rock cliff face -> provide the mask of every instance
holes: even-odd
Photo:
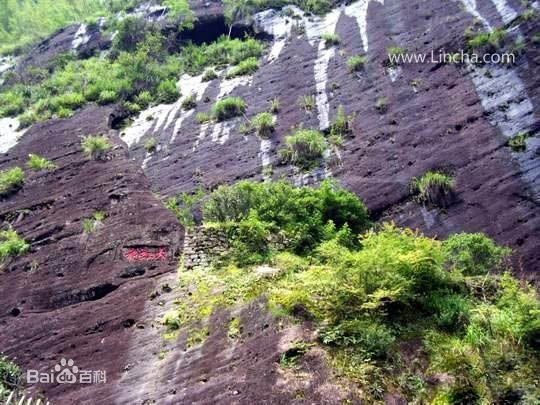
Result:
[[[226,325],[231,313],[216,313],[203,347],[188,351],[185,335],[174,341],[163,339],[156,321],[175,298],[166,286],[173,283],[183,244],[184,229],[163,205],[164,198],[202,186],[209,189],[242,179],[285,178],[298,184],[313,184],[331,175],[364,200],[376,220],[390,220],[437,237],[460,231],[484,232],[500,243],[515,248],[514,260],[527,278],[538,278],[540,218],[540,142],[538,137],[540,106],[540,53],[532,38],[538,29],[537,20],[524,21],[510,30],[512,38],[523,38],[526,50],[513,66],[487,68],[439,63],[405,64],[389,69],[386,48],[399,45],[412,53],[452,52],[463,46],[463,31],[477,20],[489,30],[512,23],[525,10],[519,0],[468,0],[443,2],[436,0],[362,0],[336,8],[324,17],[285,17],[272,10],[257,14],[253,30],[266,34],[269,46],[258,71],[251,76],[225,80],[223,71],[210,83],[185,75],[179,80],[184,98],[195,93],[198,107],[185,112],[179,102],[151,107],[124,130],[112,130],[118,112],[115,108],[88,106],[69,119],[48,121],[31,127],[17,140],[13,125],[2,120],[0,170],[25,163],[29,153],[38,153],[59,166],[55,172],[31,175],[20,192],[0,202],[0,219],[11,224],[32,245],[28,255],[8,262],[0,272],[0,350],[14,357],[23,369],[49,370],[61,357],[73,358],[82,368],[107,371],[107,385],[39,385],[53,403],[241,403],[339,403],[350,396],[348,390],[334,383],[322,355],[308,359],[311,376],[303,382],[276,372],[276,363],[285,343],[310,332],[280,325],[255,302],[241,313],[247,339],[231,348],[227,343]],[[329,154],[322,165],[307,174],[281,162],[277,154],[291,128],[298,125],[326,130],[340,105],[356,116],[351,136]],[[243,117],[223,123],[197,124],[195,113],[209,111],[213,102],[227,95],[242,96],[248,104],[247,117],[266,110],[271,99],[279,98],[281,107],[276,116],[276,129],[270,141],[239,133]],[[411,198],[410,180],[431,169],[448,169],[456,180],[455,198],[445,210],[425,208]],[[97,34],[87,34],[78,26],[66,29],[40,45],[20,63],[45,67],[55,54],[74,46],[100,49],[103,45]],[[115,144],[108,161],[87,160],[80,149],[81,136],[107,132]],[[223,18],[219,2],[192,4],[203,25]],[[99,210],[108,213],[98,233],[83,234],[81,221]],[[530,132],[525,153],[516,153],[506,146],[506,141],[520,131]],[[367,54],[366,69],[354,74],[347,70],[347,57],[353,54]],[[333,31],[343,39],[339,48],[326,48],[319,35]],[[315,109],[309,114],[297,105],[299,96],[315,96]],[[149,154],[143,145],[151,136],[157,140],[157,150]],[[388,101],[384,113],[375,107],[382,96]],[[303,399],[294,397],[301,386]]]

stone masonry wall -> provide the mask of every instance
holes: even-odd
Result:
[[[205,267],[210,265],[212,257],[218,257],[226,252],[230,246],[229,240],[225,229],[200,226],[190,229],[186,229],[184,245],[184,268],[188,270],[199,267]]]

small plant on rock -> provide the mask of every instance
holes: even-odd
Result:
[[[148,153],[151,153],[155,151],[157,147],[157,140],[153,137],[148,139],[145,141],[144,147]]]
[[[29,154],[29,158],[27,162],[27,166],[32,170],[36,171],[45,170],[54,170],[56,167],[53,163],[45,158],[35,154]]]
[[[197,123],[202,124],[206,123],[212,120],[210,114],[202,112],[200,112],[196,114],[195,118],[197,122]]]
[[[383,114],[387,111],[388,107],[388,101],[387,97],[382,96],[377,99],[375,106],[379,113]]]
[[[526,140],[529,136],[529,134],[525,132],[520,132],[512,138],[507,141],[507,145],[515,152],[525,152],[527,147],[526,142]]]
[[[0,171],[0,196],[6,196],[16,191],[21,188],[24,183],[24,174],[23,170],[19,167],[14,167],[4,171]]]
[[[419,202],[427,203],[435,205],[441,205],[441,200],[442,200],[451,193],[454,187],[454,180],[449,175],[439,171],[427,171],[425,174],[418,178],[414,178],[411,184],[412,191],[417,193],[417,198]]]
[[[347,116],[342,105],[340,105],[337,112],[336,116],[333,122],[330,127],[330,135],[329,139],[332,144],[339,146],[343,143],[343,138],[352,132],[352,122],[354,119],[354,115]]]
[[[20,238],[16,231],[10,228],[10,229],[0,231],[0,261],[8,257],[14,257],[19,256],[27,252],[30,246],[24,239]]]
[[[107,153],[112,147],[107,138],[103,136],[85,136],[81,142],[84,154],[88,157],[95,160],[101,160],[105,158]]]
[[[209,69],[204,72],[204,73],[201,80],[204,82],[212,81],[213,80],[217,78],[218,76],[214,69]]]
[[[315,99],[313,95],[306,95],[299,97],[298,102],[298,103],[307,113],[312,112],[315,106]]]
[[[278,98],[273,98],[269,103],[269,108],[270,112],[275,114],[279,112],[280,107],[280,103]]]
[[[95,211],[91,218],[86,218],[83,222],[83,229],[86,234],[90,234],[94,232],[102,223],[106,216],[104,212],[100,211]]]
[[[182,101],[182,108],[185,110],[190,110],[196,108],[197,106],[195,95],[192,94],[188,96]]]
[[[321,38],[324,42],[326,47],[328,48],[332,46],[339,45],[340,43],[340,38],[337,34],[329,33],[322,33]]]
[[[362,55],[352,55],[347,61],[347,67],[350,72],[357,72],[363,69],[367,61],[367,57]]]
[[[224,121],[234,117],[242,115],[246,109],[246,103],[242,98],[238,97],[227,97],[222,100],[216,102],[212,108],[212,114],[214,118],[218,121]]]
[[[257,114],[252,121],[252,125],[255,129],[260,137],[265,139],[269,137],[274,130],[275,125],[274,120],[272,114],[266,112]]]

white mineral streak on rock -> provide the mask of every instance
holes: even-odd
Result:
[[[328,78],[328,65],[331,59],[335,54],[335,46],[327,47],[324,40],[321,37],[322,34],[327,33],[331,34],[335,33],[336,26],[342,11],[340,7],[325,15],[324,19],[318,18],[305,22],[306,28],[306,33],[308,40],[312,45],[317,46],[317,58],[314,65],[314,75],[316,86],[316,103],[318,112],[319,126],[321,131],[329,127],[329,107],[328,96],[326,90]]]
[[[168,104],[169,105],[162,104],[147,109],[141,112],[140,114],[125,131],[125,134],[122,139],[126,142],[129,147],[131,147],[139,142],[139,141],[149,130],[155,126],[156,120],[157,117],[166,116],[170,111],[172,105]]]
[[[220,83],[220,89],[216,100],[219,100],[228,95],[238,86],[250,86],[253,80],[253,76],[242,76],[226,80],[222,80]],[[219,122],[212,125],[211,134],[211,141],[221,143],[219,144],[224,144],[229,138],[234,125],[230,122]],[[209,125],[201,125],[200,133],[194,144],[193,149],[194,151],[198,147],[201,141],[205,138]]]
[[[266,60],[271,63],[277,60],[289,37],[290,37],[293,24],[292,20],[288,17],[284,17],[279,11],[271,9],[256,14],[254,17],[256,28],[268,34],[273,36],[273,43]]]
[[[506,0],[491,0],[493,4],[494,4],[504,23],[507,24],[509,23],[518,17],[518,15],[514,9],[510,6],[508,4]]]
[[[19,126],[19,121],[15,118],[0,118],[0,153],[4,153],[8,152],[11,148],[17,144],[19,139],[24,133],[26,129],[19,131],[17,130]]]
[[[468,65],[468,72],[475,86],[477,94],[491,124],[497,127],[505,137],[511,138],[521,132],[527,132],[535,125],[534,107],[526,92],[525,87],[516,70],[493,64],[482,66]],[[523,176],[528,182],[537,198],[540,198],[540,160],[533,157],[540,144],[540,138],[528,138],[527,143],[527,152],[514,154],[521,167]]]
[[[477,7],[476,0],[461,0],[461,2],[464,6],[467,12],[469,13],[481,22],[487,30],[491,31],[493,29],[492,28],[488,21],[478,12]]]
[[[384,0],[359,0],[345,7],[345,14],[350,17],[355,18],[359,27],[361,37],[364,51],[367,55],[369,45],[369,41],[367,31],[367,14],[370,1],[375,1],[380,3],[384,5]]]
[[[77,49],[88,42],[90,38],[87,34],[87,25],[85,24],[81,24],[78,29],[72,41],[72,49]]]
[[[392,66],[387,68],[387,73],[392,83],[395,82],[401,73],[402,72],[402,68],[399,66],[396,67]]]
[[[203,75],[196,76],[194,77],[187,74],[184,74],[177,83],[182,93],[182,97],[175,103],[174,112],[167,121],[166,128],[170,126],[176,116],[178,111],[181,107],[182,102],[187,98],[193,95],[198,103],[200,101],[210,82],[203,82],[202,79]],[[195,108],[187,111],[182,112],[179,118],[175,122],[171,139],[171,143],[173,142],[178,134],[183,122],[194,114]]]
[[[259,156],[260,156],[262,163],[263,172],[262,173],[264,180],[269,180],[271,177],[266,169],[271,167],[271,156],[270,152],[272,147],[272,143],[270,139],[261,139]]]
[[[432,228],[435,224],[435,216],[431,211],[427,210],[425,206],[421,206],[420,211],[422,215],[425,224],[427,228],[428,229]]]
[[[534,106],[527,94],[525,86],[517,72],[514,68],[495,64],[483,65],[475,65],[468,63],[466,69],[476,89],[477,94],[490,123],[499,129],[505,137],[511,138],[522,132],[526,133],[535,125]],[[527,151],[523,153],[514,153],[515,157],[519,164],[523,177],[529,185],[536,200],[540,199],[540,161],[535,156],[537,150],[540,146],[540,138],[527,138]],[[493,0],[504,21],[514,19],[515,12],[507,6],[505,1],[499,1]],[[493,30],[487,21],[476,11],[476,4],[474,0],[461,0],[471,14],[484,23],[489,32]],[[518,28],[517,35],[521,36]]]
[[[0,57],[0,85],[2,85],[4,81],[3,76],[3,74],[14,66],[17,59],[11,56],[7,56],[5,57]]]

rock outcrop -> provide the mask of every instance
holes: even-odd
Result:
[[[313,184],[330,175],[364,199],[375,220],[390,220],[437,237],[460,231],[481,232],[514,249],[515,268],[528,278],[538,278],[540,219],[540,148],[538,135],[540,107],[540,53],[532,38],[538,27],[537,21],[524,21],[510,31],[512,38],[523,38],[526,50],[513,66],[486,68],[439,63],[405,64],[389,69],[386,48],[399,45],[412,53],[451,52],[463,46],[465,29],[479,20],[486,29],[509,25],[525,10],[519,0],[487,0],[442,2],[437,0],[362,0],[336,8],[325,17],[287,17],[270,10],[258,15],[253,29],[269,35],[268,49],[255,75],[225,80],[223,71],[211,83],[184,74],[179,83],[185,97],[195,94],[197,109],[185,111],[180,107],[183,99],[142,112],[126,130],[111,130],[116,112],[112,107],[88,106],[69,119],[48,121],[29,128],[16,144],[12,138],[0,160],[0,170],[25,164],[29,153],[41,154],[58,166],[55,171],[34,173],[27,169],[25,186],[19,192],[0,201],[0,220],[12,225],[32,245],[29,254],[5,263],[0,271],[0,350],[15,358],[22,368],[48,371],[61,357],[74,359],[82,368],[107,371],[107,385],[42,385],[38,387],[55,403],[213,403],[279,403],[298,402],[336,403],[349,397],[346,390],[338,388],[320,353],[312,353],[310,381],[294,381],[275,370],[283,345],[306,333],[279,324],[255,302],[239,314],[245,326],[242,342],[229,346],[225,326],[232,315],[224,311],[213,315],[207,341],[198,349],[187,350],[185,335],[172,342],[163,340],[157,321],[174,299],[164,286],[174,283],[185,230],[163,205],[165,197],[243,179],[286,178],[298,184]],[[281,162],[277,154],[291,128],[299,125],[326,130],[340,105],[355,118],[350,138],[329,153],[321,165],[307,174]],[[245,98],[248,118],[267,109],[272,98],[281,100],[273,136],[267,140],[238,132],[243,118],[220,123],[197,124],[195,114],[209,111],[213,102],[229,94]],[[411,197],[410,180],[433,168],[449,170],[456,180],[455,200],[444,210],[421,206]],[[72,26],[45,41],[20,63],[44,67],[59,53],[75,48],[90,53],[104,45],[80,26]],[[108,160],[96,162],[84,156],[79,145],[83,135],[106,133],[115,145]],[[201,23],[223,17],[219,2],[193,2]],[[99,209],[107,217],[94,233],[83,233],[82,221]],[[526,153],[513,152],[506,144],[518,131],[529,131]],[[368,60],[363,70],[353,74],[346,68],[349,55],[367,54]],[[319,35],[332,31],[342,38],[339,48],[326,49]],[[298,106],[299,96],[314,95],[317,108],[310,114]],[[143,144],[150,137],[157,139],[157,150],[148,153]],[[380,97],[387,101],[384,113],[375,107]],[[167,353],[162,361],[158,357],[161,350]]]

